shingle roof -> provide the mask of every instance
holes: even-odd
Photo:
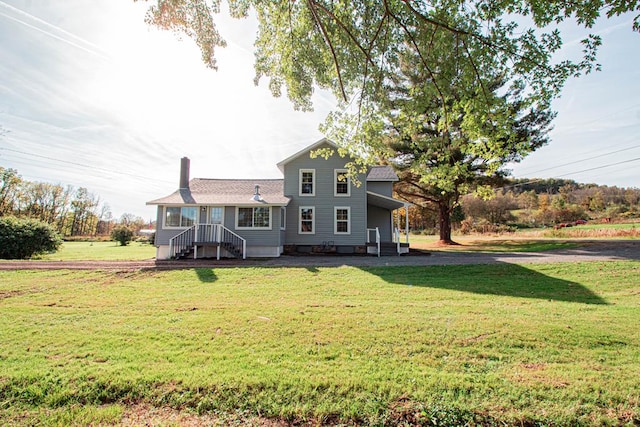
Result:
[[[240,205],[246,206],[257,205],[276,205],[285,206],[289,203],[290,199],[284,195],[284,181],[280,179],[208,179],[194,178],[189,183],[189,189],[178,190],[167,196],[147,202],[147,205],[180,205],[184,204],[197,205],[225,205],[229,206]],[[256,185],[259,185],[259,192],[263,201],[256,201],[252,198],[254,194]]]
[[[380,166],[373,166],[369,172],[367,176],[367,181],[399,181],[398,177],[392,167],[387,165],[382,165]]]

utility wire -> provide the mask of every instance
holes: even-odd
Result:
[[[550,167],[527,173],[528,175],[550,170],[579,163],[586,161],[591,160],[610,155],[640,147],[640,145],[636,145],[634,146],[610,152],[595,156],[573,161],[568,163],[563,164]]]
[[[559,175],[559,179],[568,175],[572,175],[581,173],[605,168],[618,165],[632,162],[640,160],[640,157],[636,158],[623,161],[595,167],[582,170]],[[507,186],[503,186],[502,189],[516,188],[517,187],[535,183],[543,181],[547,179],[554,179],[552,178],[541,178],[527,181],[522,183],[519,183]]]
[[[562,176],[572,175],[589,171],[601,169],[612,166],[628,163],[640,160],[640,157],[632,159],[609,164],[591,168],[573,172],[561,175]]]
[[[156,182],[162,182],[169,183],[171,182],[155,178],[120,171],[104,168],[99,167],[66,160],[57,159],[52,157],[35,154],[13,149],[4,147],[0,147],[0,150],[3,150],[21,154],[45,159],[48,160],[55,161],[85,168],[111,173],[132,177],[140,179],[150,180]]]

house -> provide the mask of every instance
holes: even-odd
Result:
[[[147,205],[157,205],[157,228],[156,235],[157,259],[166,259],[188,256],[195,258],[212,257],[277,257],[285,253],[309,253],[374,254],[378,256],[387,252],[399,254],[408,252],[408,242],[400,242],[399,233],[393,222],[393,211],[408,205],[393,198],[393,183],[399,179],[390,166],[373,166],[368,172],[357,177],[361,185],[357,186],[352,183],[344,167],[345,159],[337,155],[311,158],[310,152],[324,148],[337,148],[331,140],[323,139],[276,164],[283,175],[283,179],[189,179],[189,158],[181,159],[180,188],[168,196],[147,202]]]

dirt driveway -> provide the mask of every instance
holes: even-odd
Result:
[[[110,270],[205,268],[254,266],[277,267],[285,266],[298,267],[317,267],[354,266],[358,267],[454,265],[506,263],[515,264],[626,260],[640,260],[640,240],[612,240],[594,241],[581,241],[578,248],[555,250],[544,252],[451,252],[435,250],[427,253],[419,252],[410,255],[382,257],[366,256],[283,256],[279,258],[238,260],[203,260],[157,261],[153,259],[138,261],[0,261],[0,270],[55,269]]]

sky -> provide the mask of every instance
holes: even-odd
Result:
[[[221,16],[217,26],[229,45],[217,51],[218,71],[206,68],[193,41],[149,26],[143,20],[149,3],[130,0],[0,0],[0,125],[6,132],[0,138],[0,166],[17,169],[23,179],[84,187],[108,204],[116,218],[125,212],[155,220],[155,208],[144,203],[171,193],[178,188],[180,157],[191,158],[191,178],[282,178],[275,164],[323,137],[317,127],[336,104],[331,94],[318,90],[314,96],[314,112],[296,112],[287,98],[273,98],[264,80],[258,87],[253,84],[253,43],[257,24],[251,20],[235,20]],[[599,58],[603,71],[568,81],[562,96],[552,105],[558,113],[549,144],[528,156],[523,162],[509,166],[516,178],[566,178],[580,182],[640,188],[640,34],[632,32],[632,15],[601,21],[593,31],[604,37]],[[580,54],[579,32],[569,31],[562,55]]]

